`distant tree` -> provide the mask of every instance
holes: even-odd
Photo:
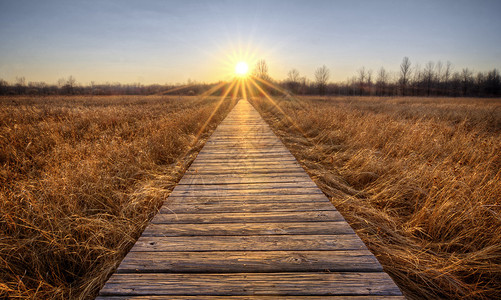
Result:
[[[300,81],[299,89],[299,93],[303,95],[307,94],[308,92],[309,86],[310,84],[308,79],[304,76],[300,78],[299,83]]]
[[[443,63],[439,60],[435,65],[435,76],[436,84],[440,84],[442,79]]]
[[[253,71],[253,75],[261,79],[268,81],[271,79],[268,73],[268,66],[265,60],[263,59],[259,60],[258,60]]]
[[[493,69],[493,70],[488,72],[485,81],[485,91],[488,95],[493,96],[497,96],[501,95],[501,79],[499,71],[497,69]]]
[[[358,74],[359,86],[360,95],[363,95],[364,93],[365,79],[366,81],[367,73],[365,68],[364,66],[358,70]]]
[[[400,65],[400,80],[399,78],[400,87],[402,95],[406,96],[406,91],[411,73],[411,63],[408,57],[404,57],[401,64]]]
[[[18,95],[25,94],[27,89],[26,85],[26,81],[25,77],[16,77],[16,85],[15,83],[16,92]]]
[[[8,89],[9,85],[8,82],[2,79],[0,79],[0,94],[4,95],[8,93]]]
[[[424,78],[426,86],[426,92],[427,96],[430,96],[431,94],[432,89],[434,81],[435,72],[434,71],[434,63],[431,61],[430,61],[425,65],[424,74]]]
[[[463,96],[467,96],[469,94],[470,90],[473,80],[473,73],[467,68],[463,68],[461,74],[461,80],[462,94]]]
[[[373,81],[373,72],[370,68],[367,72],[367,86],[368,94],[371,95],[372,95],[372,90],[373,84],[372,79]]]
[[[445,95],[449,95],[449,90],[450,80],[452,72],[452,65],[450,61],[447,61],[444,72],[443,77],[444,89],[444,93]]]
[[[62,87],[63,93],[66,94],[74,94],[74,89],[76,85],[76,80],[71,74],[65,81],[63,86]]]
[[[330,75],[330,72],[328,68],[324,65],[322,67],[318,68],[315,72],[315,78],[317,87],[320,95],[326,94],[325,93],[326,89],[328,80]]]
[[[376,85],[376,93],[380,96],[382,96],[386,94],[386,88],[389,78],[388,72],[386,71],[384,67],[381,67],[378,72],[378,75]]]
[[[294,93],[297,93],[299,88],[300,80],[300,75],[298,70],[294,69],[293,69],[288,72],[287,83],[288,88]]]

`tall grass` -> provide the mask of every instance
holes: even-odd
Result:
[[[233,101],[226,100],[206,129],[201,128],[216,108],[217,99],[150,97],[120,97],[0,98],[0,255],[0,297],[35,299],[65,299],[92,298],[141,233],[150,218],[170,192],[209,134],[233,106]],[[198,138],[197,134],[201,129],[203,134]]]
[[[253,99],[253,104],[264,116],[281,138],[364,241],[407,296],[412,299],[433,298],[495,298],[501,293],[501,101],[497,99],[397,98],[342,97],[329,98],[276,99],[277,106],[265,99]]]

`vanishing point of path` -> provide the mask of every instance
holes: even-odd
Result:
[[[100,299],[216,299],[226,296],[236,299],[328,299],[335,298],[374,299],[403,299],[400,291],[378,262],[328,199],[313,182],[252,106],[245,100],[241,100],[218,127],[153,220],[100,292]]]

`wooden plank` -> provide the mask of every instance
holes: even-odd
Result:
[[[264,162],[255,162],[249,161],[247,162],[230,162],[218,163],[220,162],[212,163],[196,162],[189,166],[200,170],[201,169],[219,170],[222,169],[243,169],[241,168],[250,169],[263,169],[288,168],[292,168],[298,170],[303,169],[298,163],[294,163],[290,161],[282,162],[272,162],[268,163]]]
[[[131,252],[122,262],[117,272],[122,273],[209,273],[222,272],[226,273],[257,272],[320,272],[324,271],[337,272],[371,272],[382,271],[382,267],[369,250],[351,250],[349,251],[251,251],[245,252],[241,251],[225,252]]]
[[[272,195],[301,195],[324,194],[317,188],[299,188],[291,188],[279,189],[281,188],[274,189],[270,188],[266,189],[231,189],[233,190],[225,189],[213,189],[207,190],[185,189],[174,189],[171,195],[176,196],[191,196],[195,197],[204,196],[212,197],[231,196],[238,196],[242,195],[249,196]]]
[[[231,162],[234,163],[241,163],[268,162],[272,161],[279,162],[290,162],[295,163],[296,159],[291,156],[286,156],[282,154],[280,155],[259,156],[255,156],[251,157],[248,155],[243,154],[241,155],[234,155],[230,156],[226,155],[205,155],[201,157],[197,157],[195,162],[208,164],[223,163]]]
[[[254,149],[262,151],[268,149],[283,150],[281,151],[287,150],[281,141],[276,138],[255,138],[246,137],[242,138],[217,138],[211,139],[205,144],[211,147],[219,147],[223,146],[234,147],[232,146]]]
[[[228,202],[192,204],[186,204],[177,202],[170,205],[166,204],[160,209],[159,213],[165,214],[174,213],[192,214],[196,213],[200,214],[213,213],[231,213],[237,211],[241,213],[268,212],[293,212],[316,211],[337,211],[332,204],[328,202],[324,202],[316,203],[318,202],[295,203],[288,202],[284,203],[238,203],[227,201]]]
[[[241,236],[252,235],[327,235],[354,234],[353,229],[344,221],[335,221],[331,222],[292,222],[270,223],[212,223],[200,225],[201,224],[149,224],[142,234],[143,237],[155,236],[159,237],[168,236],[192,236],[237,235]]]
[[[387,274],[380,272],[357,273],[349,272],[314,273],[294,272],[296,273],[272,273],[188,274],[172,274],[166,273],[144,274],[116,274],[112,277],[101,291],[102,295],[226,295],[344,295],[401,295],[399,291]]]
[[[205,196],[170,195],[169,198],[164,202],[169,203],[179,202],[190,203],[216,203],[222,201],[237,201],[250,203],[255,202],[255,203],[278,202],[314,202],[329,201],[325,195],[321,194],[317,194],[309,195],[305,194],[291,195],[286,195],[279,194],[275,195],[227,195]]]
[[[266,149],[246,148],[242,150],[244,151],[239,151],[242,149],[231,148],[225,147],[221,147],[221,149],[207,150],[209,149],[203,148],[203,150],[199,153],[204,155],[213,154],[240,154],[238,153],[245,154],[253,155],[264,154],[278,154],[291,155],[290,151],[286,148],[279,147],[279,148],[273,147],[275,148]]]
[[[133,252],[161,252],[184,251],[268,251],[272,250],[279,251],[298,251],[315,250],[319,251],[328,250],[365,250],[366,248],[360,239],[354,234],[348,234],[346,235],[270,235],[248,236],[186,236],[164,237],[140,237],[131,250]]]
[[[227,151],[219,153],[210,153],[202,152],[197,155],[197,159],[204,160],[210,160],[241,159],[259,159],[264,160],[266,159],[271,160],[271,158],[276,159],[291,160],[289,159],[294,158],[290,152],[284,151],[275,151],[270,153],[266,152],[262,153],[251,153],[247,152],[241,153],[237,153],[233,151]]]
[[[245,213],[229,213],[207,214],[167,214],[159,213],[152,219],[151,223],[157,224],[172,223],[198,224],[215,223],[252,223],[275,222],[312,222],[335,221],[345,220],[338,211],[307,211],[305,212],[267,212]]]
[[[245,179],[253,180],[258,179],[268,179],[270,180],[275,179],[279,180],[288,179],[308,181],[312,179],[308,175],[303,172],[297,171],[293,172],[279,173],[270,172],[265,174],[233,174],[229,173],[223,174],[205,174],[198,172],[190,172],[184,175],[180,182],[186,179],[198,178],[213,179],[221,179],[236,178],[240,180]]]
[[[202,184],[206,185],[221,184],[246,184],[269,183],[295,183],[299,184],[306,183],[311,183],[311,179],[303,177],[290,177],[274,176],[276,177],[268,176],[247,177],[233,176],[216,176],[204,175],[200,174],[199,176],[188,176],[184,177],[179,181],[178,185],[185,185]]]
[[[319,300],[324,299],[339,300],[343,299],[348,300],[403,300],[407,299],[403,296],[350,296],[343,295],[339,296],[326,295],[320,296],[272,296],[256,296],[251,295],[247,296],[224,296],[224,299],[237,300],[274,300],[278,299],[283,300],[295,300],[302,299]],[[146,296],[132,296],[129,295],[125,296],[98,296],[95,300],[129,300],[127,299],[136,300],[188,300],[201,299],[208,300],[221,299],[221,296],[213,296],[203,295],[202,299],[200,295],[194,296],[177,296],[173,295],[155,296],[150,295]]]
[[[253,174],[260,175],[276,175],[292,173],[300,172],[301,170],[304,171],[304,169],[295,168],[292,170],[288,168],[251,168],[253,169],[245,168],[234,168],[230,169],[226,168],[222,169],[198,169],[194,168],[196,169],[191,169],[187,170],[185,174],[191,175],[194,174],[201,174],[220,175],[225,174],[229,175],[234,174],[237,176],[244,175],[249,175]]]
[[[233,159],[208,160],[195,160],[192,166],[196,166],[219,167],[246,166],[280,166],[278,167],[287,166],[300,166],[294,158],[294,160],[287,158],[282,159],[274,158],[272,162],[269,158],[267,160],[249,159],[250,158],[244,159],[237,158]]]
[[[311,180],[310,182],[298,183],[293,182],[293,183],[254,183],[239,184],[241,183],[225,184],[213,184],[209,185],[203,184],[195,184],[187,185],[189,184],[180,185],[176,186],[175,191],[179,192],[186,191],[203,191],[218,190],[233,191],[242,190],[246,191],[251,190],[282,190],[287,189],[291,190],[298,189],[316,189],[321,192],[315,184]]]

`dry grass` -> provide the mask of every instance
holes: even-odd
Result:
[[[0,213],[0,297],[32,299],[67,299],[92,298],[141,233],[150,218],[171,190],[204,142],[208,134],[234,105],[233,101],[225,101],[199,139],[197,134],[216,107],[217,99],[150,97],[123,97],[0,98]]]
[[[343,97],[328,98],[275,99],[280,110],[266,99],[253,99],[253,105],[260,111],[289,148],[358,233],[406,295],[411,299],[434,298],[494,298],[501,293],[501,102],[497,99],[383,98]],[[283,118],[283,112],[290,117]]]

